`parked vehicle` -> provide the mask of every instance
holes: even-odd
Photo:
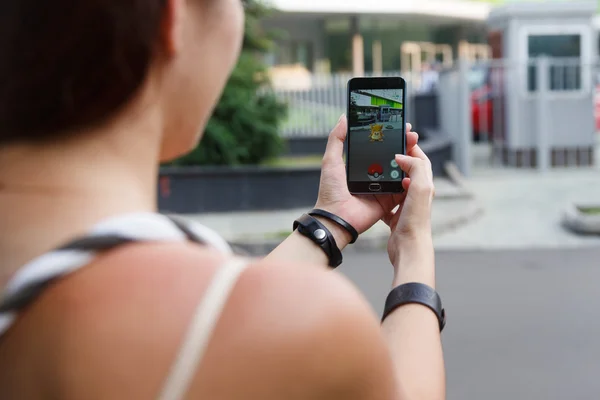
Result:
[[[493,132],[494,124],[494,118],[493,111],[494,107],[491,89],[490,70],[487,65],[480,65],[475,67],[471,68],[469,75],[469,84],[471,92],[471,116],[473,131],[473,139],[479,141],[485,134],[490,139]]]
[[[600,84],[596,85],[595,107],[595,113],[596,131],[600,133]]]

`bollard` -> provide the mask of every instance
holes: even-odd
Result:
[[[470,116],[471,104],[470,100],[469,73],[469,62],[465,59],[461,58],[458,62],[459,75],[458,78],[458,105],[457,109],[458,113],[458,138],[457,143],[459,147],[459,153],[458,166],[465,177],[471,176],[472,156],[472,133],[473,129]]]
[[[548,121],[548,105],[549,83],[549,71],[550,63],[548,57],[539,57],[536,61],[537,80],[536,81],[536,120],[537,130],[536,134],[537,166],[539,171],[543,173],[548,171],[550,167],[550,151]]]

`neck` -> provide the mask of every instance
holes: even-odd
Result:
[[[0,225],[2,232],[7,234],[0,235],[0,287],[4,285],[17,269],[32,259],[84,233],[94,224],[107,217],[129,212],[156,211],[156,195],[157,163],[162,133],[160,113],[147,110],[143,116],[114,123],[107,127],[93,131],[77,132],[72,135],[73,139],[42,145],[13,145],[0,149]]]

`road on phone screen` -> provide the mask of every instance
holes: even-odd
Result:
[[[392,168],[391,164],[397,154],[402,152],[402,128],[396,129],[388,129],[383,132],[385,136],[383,142],[370,142],[370,129],[352,130],[350,133],[351,164],[350,175],[350,180],[355,181],[369,181],[368,175],[368,169],[372,164],[377,163],[383,167],[384,173],[384,180],[388,181],[392,179],[390,175],[393,170],[400,171],[398,168]]]
[[[448,316],[448,323],[443,335],[449,400],[504,400],[508,399],[549,400],[598,399],[600,394],[600,247],[573,250],[498,251],[483,252],[438,252],[436,257],[438,290],[442,297]],[[386,253],[368,253],[348,252],[340,270],[356,283],[379,314],[391,284],[392,272]]]

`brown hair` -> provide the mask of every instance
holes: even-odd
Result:
[[[0,144],[12,141],[39,141],[52,138],[60,133],[100,123],[110,117],[126,104],[143,84],[153,57],[157,38],[160,33],[161,19],[165,0],[3,0],[0,9]]]

